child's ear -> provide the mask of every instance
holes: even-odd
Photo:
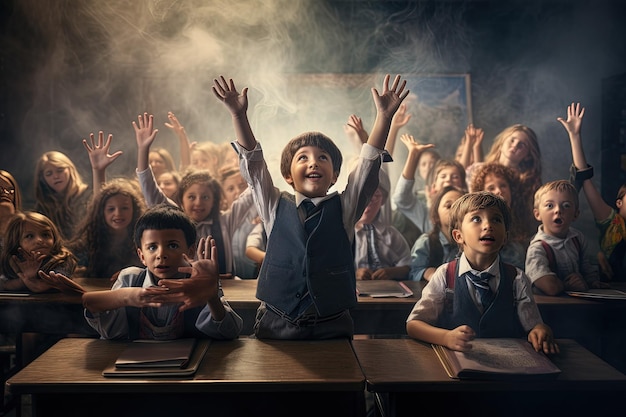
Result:
[[[140,260],[144,266],[147,266],[144,258],[142,250],[139,248],[137,248],[137,253]]]
[[[462,233],[459,229],[453,229],[452,232],[452,237],[457,244],[462,245],[464,244],[464,241]]]
[[[333,175],[329,188],[330,188],[335,185],[338,179],[339,174],[338,172],[334,172]]]
[[[535,208],[533,210],[533,214],[536,220],[541,222],[541,218],[539,212],[539,210]]]
[[[285,176],[284,177],[285,181],[290,185],[293,187],[293,179],[291,175],[290,174]]]

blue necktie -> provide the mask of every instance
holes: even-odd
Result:
[[[369,224],[364,224],[363,228],[366,232],[367,243],[368,253],[368,263],[369,269],[374,271],[380,269],[382,266],[379,255],[377,250],[376,245],[375,229],[373,225]]]
[[[304,226],[306,231],[308,235],[313,231],[319,222],[319,217],[320,212],[312,201],[308,200],[304,200],[301,204],[305,211],[306,215],[305,214]]]
[[[487,308],[493,300],[494,295],[489,285],[489,279],[493,277],[492,273],[483,272],[478,275],[476,275],[468,271],[466,274],[467,278],[469,278],[478,291],[479,293],[481,305],[483,306],[483,310]]]

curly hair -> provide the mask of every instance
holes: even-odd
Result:
[[[77,236],[67,245],[79,256],[80,262],[85,268],[84,275],[90,277],[109,277],[122,268],[129,265],[129,261],[137,258],[136,249],[133,242],[133,233],[136,221],[146,211],[146,204],[137,181],[125,178],[115,178],[105,183],[98,194],[93,198],[89,205],[85,216],[79,226]],[[105,209],[108,200],[115,196],[124,196],[130,198],[132,206],[132,218],[126,229],[127,238],[121,244],[111,245],[112,239],[112,231],[106,222]]]

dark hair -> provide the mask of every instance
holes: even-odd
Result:
[[[477,210],[481,210],[491,207],[495,207],[502,215],[506,232],[510,231],[511,221],[511,216],[509,208],[504,199],[492,193],[484,191],[467,193],[463,195],[453,203],[450,213],[450,222],[449,229],[451,235],[453,230],[460,229],[463,219],[467,213]]]
[[[282,176],[287,177],[291,174],[290,170],[292,161],[294,156],[299,149],[306,146],[313,146],[322,149],[330,155],[332,162],[333,170],[336,175],[339,175],[342,164],[342,156],[341,152],[331,139],[322,133],[313,131],[303,133],[290,140],[284,148],[281,155],[281,165],[280,167]]]
[[[429,233],[436,235],[438,238],[438,235],[441,230],[441,221],[438,210],[442,200],[445,195],[450,192],[455,191],[465,195],[466,191],[450,185],[443,188],[434,196],[429,209],[429,217],[432,225],[432,229]]]
[[[134,232],[134,241],[137,248],[141,248],[141,239],[145,230],[164,230],[173,229],[180,230],[184,233],[187,245],[191,247],[195,244],[197,235],[196,228],[194,222],[185,214],[183,210],[178,207],[162,203],[152,207],[145,212],[137,221]]]
[[[200,170],[189,168],[185,173],[181,179],[178,190],[176,194],[176,202],[181,208],[183,205],[182,203],[185,192],[193,185],[198,184],[206,186],[211,190],[213,197],[213,206],[210,213],[207,217],[215,220],[220,217],[221,200],[223,192],[219,181],[212,176],[208,170]]]

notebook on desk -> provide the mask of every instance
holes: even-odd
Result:
[[[606,288],[608,289],[590,289],[586,291],[567,291],[567,294],[571,296],[576,297],[599,300],[603,299],[608,300],[626,300],[626,292],[620,291],[621,290]]]
[[[365,281],[361,280],[356,283],[357,289],[357,293],[359,296],[382,297],[399,297],[401,298],[413,296],[413,293],[410,288],[401,282],[392,280],[367,280]]]
[[[112,364],[103,371],[102,376],[139,376],[143,377],[152,376],[191,376],[196,372],[210,344],[210,339],[178,339],[170,341],[136,341],[129,343]]]

